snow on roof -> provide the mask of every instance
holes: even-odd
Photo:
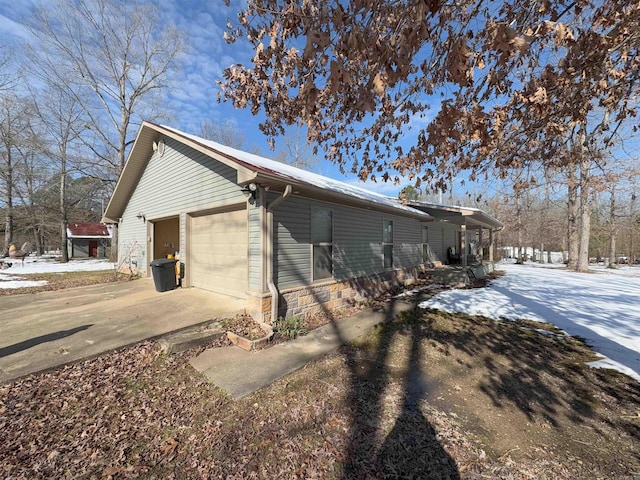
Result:
[[[478,208],[459,205],[453,205],[434,202],[430,202],[421,200],[412,200],[413,203],[419,204],[430,207],[446,209],[459,211],[466,210],[471,211],[482,212],[484,211]]]
[[[400,204],[396,199],[353,185],[298,168],[287,164],[246,152],[189,134],[167,126],[161,125],[162,128],[198,143],[212,150],[232,158],[249,169],[279,177],[284,181],[290,181],[303,184],[356,198],[380,205],[396,209],[419,216],[428,217],[429,215],[416,209]]]
[[[73,222],[69,222],[67,225],[67,232],[69,237],[74,238],[107,238],[111,237],[111,233],[105,224],[101,223]]]

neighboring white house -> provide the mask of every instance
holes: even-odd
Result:
[[[142,275],[150,275],[150,260],[177,253],[186,270],[183,286],[200,288],[246,300],[247,310],[254,318],[267,321],[277,316],[302,315],[341,306],[355,298],[383,290],[416,275],[435,258],[447,263],[446,252],[449,247],[466,252],[472,239],[481,247],[492,235],[479,233],[486,229],[489,233],[503,225],[480,210],[422,204],[403,205],[397,200],[351,185],[159,125],[143,122],[104,216],[103,222],[118,224],[118,252],[120,262],[135,266]],[[463,264],[469,259],[463,254],[459,259]]]

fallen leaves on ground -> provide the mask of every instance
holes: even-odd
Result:
[[[492,440],[476,436],[466,415],[442,408],[432,401],[433,385],[413,376],[412,362],[430,377],[440,372],[438,365],[454,368],[462,358],[456,351],[484,360],[484,353],[494,349],[494,368],[517,350],[515,345],[500,344],[515,339],[504,332],[510,324],[500,325],[492,337],[481,335],[491,324],[449,315],[433,319],[428,311],[423,318],[404,318],[401,325],[382,326],[357,345],[348,345],[244,399],[235,402],[189,366],[190,351],[174,356],[163,356],[157,344],[147,342],[49,372],[29,376],[0,387],[0,478],[75,478],[225,478],[230,479],[253,478],[317,479],[332,478],[505,478],[582,478],[579,473],[592,472],[594,478],[607,478],[598,467],[590,464],[588,448],[578,457],[562,446],[540,445],[494,454],[484,445]],[[483,395],[479,387],[468,384],[462,374],[451,385],[452,396],[445,400],[452,406],[473,393]],[[509,391],[497,390],[505,417],[494,422],[511,422],[523,413],[510,403]],[[541,348],[556,347],[565,341],[541,336]],[[538,334],[513,326],[518,335],[528,339]],[[558,416],[554,432],[565,428],[567,420]],[[629,467],[632,458],[621,456],[616,460]],[[490,343],[487,351],[474,337]],[[447,389],[449,379],[441,377],[442,388]],[[612,392],[622,392],[614,383],[610,385]],[[536,423],[545,420],[534,411]],[[457,365],[463,371],[472,367]]]

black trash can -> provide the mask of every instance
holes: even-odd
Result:
[[[177,260],[173,259],[162,258],[154,260],[150,263],[156,291],[161,292],[172,290],[176,288],[176,274],[175,265]]]

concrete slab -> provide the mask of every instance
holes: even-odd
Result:
[[[175,333],[171,333],[164,336],[159,341],[160,347],[165,354],[172,354],[179,353],[192,348],[204,345],[223,336],[227,333],[225,329],[221,324],[223,322],[214,321],[213,323],[208,322],[201,326],[186,329]]]
[[[178,289],[166,292],[156,292],[152,279],[147,278],[125,283],[97,285],[50,292],[2,297],[0,301],[0,383],[29,374],[100,354],[111,350],[219,318],[234,315],[243,309],[245,302],[198,289]]]
[[[192,366],[207,377],[212,383],[226,391],[235,399],[247,396],[259,389],[272,383],[276,380],[333,351],[343,344],[350,342],[372,330],[375,325],[391,319],[401,312],[413,308],[414,304],[396,300],[387,311],[379,312],[364,310],[353,316],[336,320],[294,340],[261,350],[249,352],[234,346],[209,349],[190,361]]]

